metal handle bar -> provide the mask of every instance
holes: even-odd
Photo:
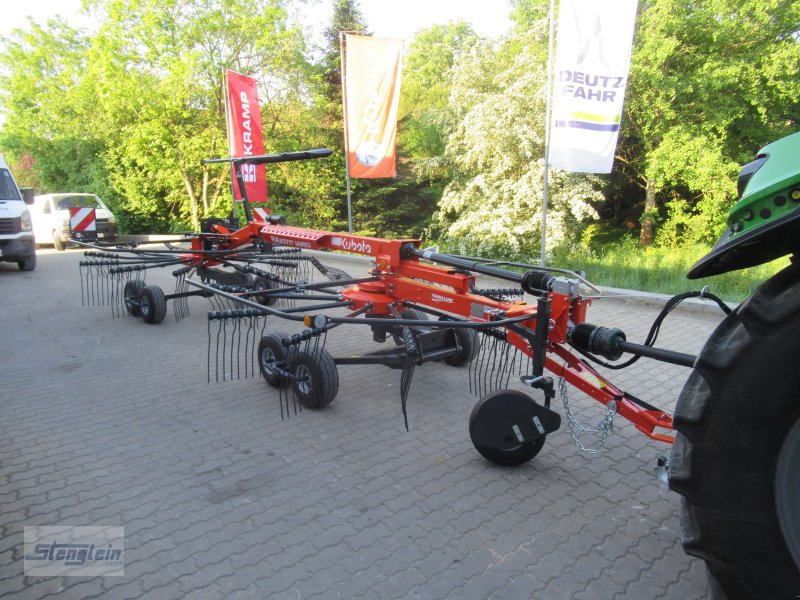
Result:
[[[327,148],[320,148],[304,151],[286,152],[277,154],[259,155],[244,157],[235,157],[208,159],[201,160],[201,164],[231,163],[238,164],[263,164],[284,162],[300,160],[324,158],[332,154],[332,150]]]
[[[535,314],[527,314],[516,317],[492,321],[446,321],[414,320],[410,319],[402,321],[402,325],[407,326],[453,328],[477,329],[511,325],[535,318]],[[297,315],[262,305],[238,295],[228,293],[206,285],[189,278],[186,283],[203,290],[235,301],[250,307],[258,309],[264,313],[289,320],[303,322],[306,316]],[[387,325],[387,318],[369,318],[339,317],[324,315],[328,322],[373,325]]]

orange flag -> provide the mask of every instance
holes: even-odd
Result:
[[[354,178],[396,177],[396,151],[397,121],[402,63],[403,41],[347,34],[345,38],[346,54],[344,80],[345,130],[348,153],[349,175]]]

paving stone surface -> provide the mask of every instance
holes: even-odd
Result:
[[[191,316],[176,324],[170,311],[161,325],[147,325],[137,318],[114,318],[108,307],[82,307],[78,275],[79,250],[41,253],[35,272],[19,273],[13,265],[0,263],[0,594],[10,598],[338,598],[663,599],[683,600],[706,598],[704,566],[681,551],[677,496],[665,490],[652,473],[659,455],[668,455],[669,446],[648,439],[619,417],[601,455],[588,456],[578,452],[566,428],[550,435],[541,454],[521,468],[499,468],[482,459],[472,447],[466,425],[476,399],[469,394],[468,370],[435,363],[416,368],[409,400],[410,432],[404,429],[399,400],[400,373],[380,366],[341,366],[338,397],[329,407],[281,419],[278,391],[257,377],[207,384],[209,303],[201,298],[190,298]],[[23,527],[27,525],[112,525],[125,527],[125,575],[121,577],[23,577]],[[671,411],[689,370],[644,359],[629,369],[607,374],[615,385]],[[624,329],[630,341],[642,341],[658,309],[624,301],[601,299],[589,309],[590,322]],[[676,312],[664,324],[658,346],[696,354],[719,317]],[[326,349],[342,357],[373,347],[368,327],[340,327],[329,334]],[[594,425],[603,418],[603,407],[572,389],[569,402],[582,420]],[[365,264],[334,259],[328,263],[360,276],[366,272]],[[174,284],[168,272],[155,272],[146,279],[171,292]],[[301,325],[271,320],[267,327],[299,332]]]

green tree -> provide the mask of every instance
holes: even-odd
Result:
[[[277,131],[284,105],[303,93],[300,83],[307,67],[300,28],[289,23],[286,5],[282,0],[261,0],[254,2],[239,0],[128,0],[114,1],[97,0],[91,5],[105,17],[93,48],[99,68],[95,73],[99,85],[109,93],[107,118],[122,135],[116,143],[110,144],[107,156],[110,179],[117,189],[123,190],[133,206],[147,214],[157,205],[162,207],[162,221],[188,223],[197,230],[200,216],[215,210],[228,173],[222,168],[211,177],[200,165],[201,158],[225,154],[224,103],[221,81],[223,67],[260,75],[261,105],[269,127],[264,135]]]
[[[739,165],[752,159],[753,152],[762,145],[797,129],[800,118],[795,84],[800,74],[800,3],[796,0],[711,0],[700,3],[689,0],[644,0],[640,7],[623,128],[631,128],[620,150],[620,173],[633,179],[646,192],[640,239],[645,245],[654,241],[656,202],[661,197],[668,205],[669,216],[659,236],[662,242],[710,240],[719,233],[725,212],[735,196],[735,176]]]
[[[105,191],[103,161],[99,155],[104,149],[103,132],[86,125],[95,122],[96,98],[92,91],[81,84],[85,76],[86,58],[91,43],[84,33],[56,18],[43,26],[33,23],[28,30],[17,30],[8,38],[0,40],[6,49],[0,56],[2,71],[0,78],[0,101],[7,116],[0,137],[0,146],[10,154],[9,158],[35,166],[36,173],[29,181],[38,183],[38,191]]]
[[[541,234],[546,88],[547,21],[537,21],[511,35],[499,49],[491,42],[481,42],[458,61],[450,101],[456,111],[457,125],[448,139],[445,156],[452,170],[452,178],[446,188],[433,223],[433,234],[438,234],[459,251],[499,257],[535,257],[539,255]],[[550,181],[550,211],[548,215],[548,248],[576,238],[587,221],[596,216],[592,204],[602,202],[598,178],[554,171]]]
[[[305,55],[305,43],[299,26],[289,21],[285,0],[92,0],[86,3],[100,24],[92,38],[57,21],[44,28],[33,24],[30,31],[16,31],[2,55],[5,75],[0,84],[6,117],[1,144],[16,156],[32,155],[44,185],[50,189],[100,191],[111,188],[117,193],[124,227],[135,230],[197,227],[200,217],[231,207],[226,194],[229,176],[225,168],[212,172],[201,168],[200,159],[225,153],[224,102],[221,79],[223,67],[258,75],[268,144],[282,147],[281,136],[298,121],[297,112],[307,104],[312,68]]]

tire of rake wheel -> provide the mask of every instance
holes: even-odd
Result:
[[[127,313],[132,316],[140,316],[140,298],[145,285],[142,280],[131,280],[126,282],[123,291],[123,299]]]
[[[454,328],[454,332],[460,348],[459,352],[453,355],[443,359],[446,364],[457,367],[469,364],[476,356],[480,348],[480,339],[475,329]],[[444,318],[439,320],[448,320]]]
[[[800,353],[800,265],[795,264],[769,279],[753,295],[723,321],[706,342],[678,400],[673,423],[679,433],[672,451],[669,473],[670,488],[683,496],[682,515],[683,542],[686,553],[705,559],[713,598],[795,600],[800,592],[800,387],[797,357]]]
[[[263,277],[257,276],[252,279],[251,287],[255,290],[266,290],[275,289],[276,285],[270,280]],[[254,298],[256,302],[264,306],[270,306],[275,305],[279,299],[268,295],[256,295]]]
[[[149,324],[158,324],[166,317],[166,298],[161,288],[154,285],[152,286],[145,286],[142,291],[140,298],[140,314],[145,322]]]
[[[425,313],[412,308],[407,308],[399,314],[402,320],[429,320],[429,316]],[[399,326],[395,326],[391,331],[392,338],[396,345],[403,345],[402,331]]]
[[[313,409],[319,409],[331,403],[334,399],[338,391],[339,381],[337,367],[331,355],[324,349],[299,351],[292,364],[294,378],[293,383],[293,390],[296,397],[304,408]]]
[[[260,371],[265,380],[270,386],[278,388],[286,386],[289,380],[284,376],[277,372],[275,368],[286,367],[285,363],[287,354],[287,348],[282,344],[282,340],[288,338],[288,333],[277,331],[262,337],[259,343],[258,350],[258,358]]]

